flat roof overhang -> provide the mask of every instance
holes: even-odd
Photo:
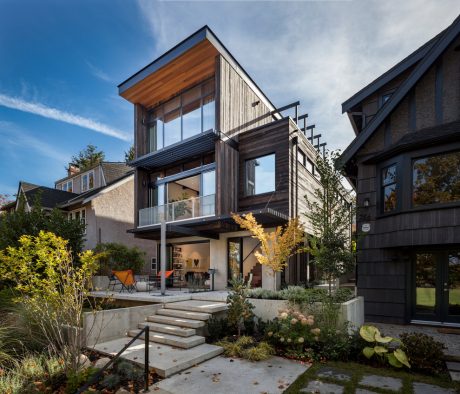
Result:
[[[207,217],[197,219],[185,220],[177,222],[171,222],[166,224],[166,235],[167,239],[194,236],[213,239],[219,239],[219,234],[227,232],[240,231],[239,227],[234,221],[231,215],[221,215],[217,216]],[[246,211],[237,213],[241,215],[249,213],[253,214],[257,221],[265,227],[272,227],[285,224],[289,220],[289,216],[270,208]],[[161,224],[150,225],[133,229],[127,231],[136,235],[135,237],[156,240],[160,240],[161,236]]]
[[[143,156],[128,163],[130,166],[140,168],[151,169],[158,167],[165,166],[174,162],[198,155],[206,153],[215,149],[215,142],[220,138],[220,134],[212,129],[196,135],[176,143],[169,146]]]

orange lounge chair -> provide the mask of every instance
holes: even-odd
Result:
[[[119,280],[122,286],[120,292],[122,292],[126,290],[130,293],[132,293],[135,289],[135,283],[136,283],[133,272],[132,270],[125,270],[123,271],[112,271],[113,275]]]

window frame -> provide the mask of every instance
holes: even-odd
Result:
[[[81,175],[80,179],[81,193],[83,193],[91,190],[95,188],[95,172],[93,169],[82,174]],[[88,185],[87,189],[84,189],[83,186],[83,180],[86,175],[88,180]],[[92,174],[93,178],[93,186],[91,187],[90,188],[89,175]]]
[[[194,137],[207,131],[216,129],[217,113],[217,97],[215,76],[202,81],[192,86],[181,91],[174,96],[150,109],[148,113],[148,120],[146,129],[148,134],[147,139],[147,154],[155,153],[160,150]],[[184,95],[200,86],[200,96],[195,101],[200,100],[200,118],[201,128],[200,132],[188,137],[184,139],[184,123],[183,119],[184,115],[183,110],[185,106],[190,105],[193,101],[186,104],[184,104]],[[175,111],[179,111],[180,125],[180,141],[165,146],[165,117]],[[151,142],[150,130],[155,124],[155,120],[153,120],[153,115],[154,111],[162,114],[157,116],[163,121],[161,121],[162,147],[157,146],[156,150],[150,150]],[[211,95],[213,96],[214,110],[214,124],[212,129],[204,130],[204,110],[205,100]],[[179,107],[166,112],[165,111],[165,106],[172,101],[179,99]],[[211,83],[212,81],[214,85],[214,88],[212,92],[205,89],[206,84]],[[155,126],[157,131],[156,142],[158,146],[158,126]]]
[[[84,208],[79,208],[71,211],[70,210],[68,215],[70,219],[74,220],[77,219],[77,213],[79,213],[79,218],[81,222],[85,225],[84,230],[84,234],[88,233],[87,232],[87,224],[86,207],[82,207]]]
[[[270,194],[276,192],[277,188],[277,177],[276,152],[271,152],[269,153],[265,153],[260,155],[245,159],[244,162],[244,186],[243,184],[244,192],[244,196],[247,197],[252,197],[265,195]],[[255,160],[263,158],[268,156],[272,156],[273,155],[274,157],[274,188],[273,190],[261,193],[256,193],[255,190],[256,192],[255,186],[257,182],[255,178],[254,189],[254,194],[249,194],[248,191],[247,184],[248,180],[247,174],[248,176],[247,169],[247,163],[252,160]]]
[[[380,212],[384,215],[393,213],[399,210],[400,203],[399,186],[400,172],[398,169],[398,162],[392,162],[391,164],[385,165],[380,167],[380,174],[379,191],[381,204],[380,205]],[[389,211],[385,211],[385,188],[392,185],[396,186],[395,187],[396,201],[395,208]],[[383,171],[390,168],[395,167],[395,177],[396,177],[395,181],[391,182],[387,184],[384,184]]]
[[[61,186],[61,190],[63,191],[69,192],[73,193],[74,188],[73,187],[73,179],[69,179],[69,180],[62,182],[60,186]],[[64,191],[64,189],[64,185],[68,185],[69,183],[71,184],[71,189],[73,190],[69,191],[68,188],[68,186],[67,187]]]

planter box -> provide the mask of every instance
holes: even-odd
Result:
[[[364,301],[363,297],[357,297],[344,303],[340,304],[339,317],[339,324],[343,323],[347,320],[350,324],[350,331],[356,330],[358,328],[364,323]],[[254,299],[250,298],[249,301],[255,307],[253,311],[255,315],[265,321],[273,319],[278,316],[278,309],[285,309],[289,307],[288,301],[284,300]]]

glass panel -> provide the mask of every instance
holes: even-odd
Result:
[[[191,137],[200,133],[201,131],[201,104],[200,100],[191,103],[187,105],[183,108],[183,139]]]
[[[181,124],[180,109],[165,115],[164,120],[164,145],[165,147],[170,145],[181,141]]]
[[[397,166],[393,165],[383,169],[382,174],[382,185],[384,186],[396,182],[396,167]]]
[[[449,255],[448,278],[448,316],[460,316],[460,250],[459,252],[451,253]]]
[[[449,202],[460,201],[460,151],[454,153],[446,154],[429,157],[416,160],[413,164],[413,205],[417,206],[438,203],[445,203]]]
[[[195,101],[200,101],[201,95],[201,86],[196,86],[196,87],[189,90],[185,92],[184,93],[182,97],[182,105],[184,106]]]
[[[228,245],[228,258],[229,270],[228,274],[229,280],[238,278],[240,274],[241,254],[241,244],[240,240],[234,241],[229,240]]]
[[[246,195],[252,195],[270,192],[275,190],[275,154],[269,155],[246,161]]]
[[[215,193],[215,172],[214,170],[212,171],[204,172],[202,175],[203,179],[202,190],[202,195],[205,196],[210,195],[214,195]]]
[[[306,155],[300,150],[298,150],[298,160],[301,164],[305,166],[306,164]]]
[[[215,107],[214,96],[209,96],[203,99],[203,131],[207,131],[211,129],[215,129]]]
[[[308,159],[307,159],[306,163],[306,167],[309,172],[313,174],[314,170],[314,166],[312,162]]]
[[[88,188],[88,175],[86,174],[82,176],[82,191],[86,191]]]
[[[92,189],[94,186],[94,173],[89,173],[89,189]]]
[[[159,149],[163,148],[163,122],[159,119],[157,119],[154,124],[150,126],[148,134],[148,153],[153,152]]]
[[[397,201],[396,194],[396,184],[391,184],[393,185],[385,186],[383,189],[383,198],[384,202],[383,211],[386,212],[390,212],[395,210],[396,208]]]
[[[436,262],[434,254],[417,254],[416,259],[415,279],[416,295],[416,314],[435,314],[436,304]]]
[[[180,106],[180,96],[179,96],[167,101],[164,105],[164,113],[166,114],[179,108]]]
[[[68,181],[67,187],[67,191],[69,192],[73,192],[73,183],[71,180],[69,183]]]

